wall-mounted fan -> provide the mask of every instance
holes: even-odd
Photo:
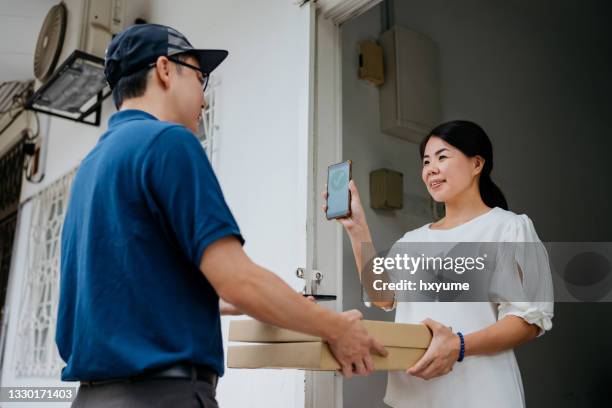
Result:
[[[50,77],[56,66],[61,52],[65,34],[67,21],[67,11],[63,2],[52,7],[46,16],[39,34],[36,46],[34,58],[34,73],[36,78],[43,82]]]

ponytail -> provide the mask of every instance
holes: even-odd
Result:
[[[482,174],[480,178],[479,184],[480,194],[482,198],[484,203],[491,208],[495,207],[499,207],[505,210],[508,210],[508,205],[504,195],[500,188],[493,182],[489,175]]]

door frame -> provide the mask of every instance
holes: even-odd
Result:
[[[343,310],[342,290],[343,266],[343,230],[337,223],[328,221],[324,216],[321,209],[323,202],[320,192],[324,189],[328,165],[342,160],[342,82],[341,77],[342,61],[341,28],[323,16],[320,10],[312,10],[310,26],[309,108],[308,175],[307,232],[307,285],[311,283],[317,270],[322,274],[322,279],[316,284],[317,293],[337,295],[336,301],[321,302],[321,305],[338,312]],[[305,376],[305,407],[310,408],[341,408],[343,404],[343,384],[341,375],[331,372],[306,371]]]

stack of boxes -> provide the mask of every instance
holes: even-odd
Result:
[[[247,343],[242,345],[229,345],[227,363],[229,368],[288,368],[310,370],[339,370],[340,366],[333,356],[327,343],[317,337],[272,326],[255,320],[235,320],[230,322],[229,341]],[[431,341],[431,333],[425,325],[363,320],[362,324],[374,338],[384,345],[388,352],[387,358],[372,353],[372,360],[376,370],[406,370],[416,363],[425,352]]]

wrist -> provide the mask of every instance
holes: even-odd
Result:
[[[323,340],[329,343],[335,342],[347,328],[347,323],[345,319],[339,314],[326,309],[322,309],[326,312],[326,318],[322,319],[325,323],[322,329],[321,336]]]

